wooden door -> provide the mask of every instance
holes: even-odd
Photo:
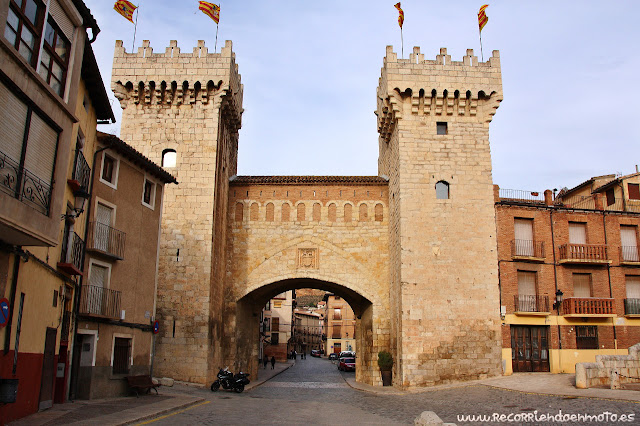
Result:
[[[53,391],[55,372],[55,350],[57,333],[57,329],[51,328],[47,328],[46,333],[41,381],[39,405],[39,410],[50,408],[53,402]]]
[[[546,372],[550,371],[549,364],[548,337],[548,327],[526,326],[511,326],[512,367],[514,372]]]

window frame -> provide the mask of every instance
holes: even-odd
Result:
[[[24,10],[29,0],[24,0],[21,6],[14,0],[9,0],[9,9],[18,17],[18,27],[16,30],[16,39],[13,44],[14,49],[16,49],[18,55],[22,58],[34,68],[37,68],[38,62],[40,58],[40,50],[46,13],[46,5],[40,0],[31,0],[37,5],[36,16],[36,23],[32,23],[26,15]],[[25,24],[34,36],[34,47],[31,59],[24,58],[20,52],[20,47],[23,42],[21,35]],[[5,32],[2,36],[9,42],[5,35],[8,27],[13,28],[9,26],[8,15],[5,24]]]
[[[436,122],[436,135],[440,136],[444,136],[448,135],[448,122]],[[444,129],[444,133],[440,132],[443,130],[441,129]]]
[[[112,337],[110,369],[110,373],[111,377],[120,377],[128,375],[131,371],[131,367],[133,366],[134,355],[134,337],[132,334],[114,333]],[[128,358],[126,364],[128,368],[126,372],[114,372],[115,362],[115,347],[116,339],[129,339],[129,349]]]
[[[177,166],[177,151],[174,149],[165,149],[162,151],[161,164],[162,168],[168,168],[166,169],[172,168],[176,168]],[[169,165],[165,164],[166,158],[168,154],[175,154],[175,157],[173,158],[174,162],[172,165]]]
[[[628,196],[629,200],[640,200],[640,184],[636,183],[628,182],[627,185]]]
[[[71,43],[67,38],[53,18],[50,14],[44,26],[44,33],[42,37],[42,51],[49,55],[49,62],[48,67],[44,65],[42,53],[39,56],[38,73],[47,83],[60,97],[64,96],[66,89],[66,84],[71,53]],[[63,70],[62,79],[60,82],[60,92],[56,91],[51,83],[51,78],[58,80],[53,73],[53,66],[54,62],[60,66]],[[67,54],[65,59],[61,58],[56,51],[57,42],[60,37],[66,44]],[[53,38],[54,46],[49,45],[46,36],[49,26],[53,30],[54,34]],[[42,75],[43,68],[48,72],[46,76]]]
[[[155,205],[156,193],[157,183],[146,175],[145,176],[143,181],[142,192],[142,205],[154,211]],[[145,199],[147,187],[147,183],[151,184],[150,197],[150,201],[148,204]]]
[[[599,349],[598,326],[594,325],[575,325],[576,349],[581,350],[581,349],[590,350]],[[594,330],[593,336],[589,335],[592,330]],[[585,335],[579,335],[581,334],[587,334]]]
[[[451,198],[451,186],[448,181],[443,180],[439,180],[435,185],[436,199],[439,200],[450,200]],[[443,198],[439,196],[439,191],[438,187],[442,185],[441,184],[446,188],[447,193],[447,197]]]
[[[112,188],[117,190],[119,174],[120,157],[108,151],[104,151],[101,157],[101,161],[100,176],[99,181],[104,184]],[[105,159],[108,157],[114,161],[114,165],[112,175],[112,182],[108,181],[104,179],[105,165]]]
[[[592,273],[588,273],[572,272],[572,287],[573,297],[580,298],[584,298],[585,296],[577,296],[575,295],[576,283],[576,277],[579,276],[586,276],[588,277],[589,285],[589,290],[590,296],[586,296],[587,297],[594,297],[593,279],[593,275]]]

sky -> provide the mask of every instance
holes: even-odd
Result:
[[[500,50],[504,98],[490,127],[494,183],[503,188],[536,191],[575,186],[595,175],[634,173],[640,162],[640,24],[640,2],[636,0],[559,0],[551,1],[489,0],[488,23],[481,34],[485,61],[493,50]],[[238,175],[377,175],[378,139],[376,120],[376,90],[387,45],[393,45],[395,53],[401,54],[401,37],[395,1],[222,0],[217,49],[231,39],[244,89],[244,111],[239,143]],[[477,13],[483,2],[462,0],[437,1],[401,1],[405,16],[403,35],[405,57],[418,45],[426,59],[434,60],[441,47],[447,47],[452,60],[460,61],[470,47],[480,59]],[[183,52],[189,52],[203,39],[211,52],[215,48],[216,24],[199,10],[197,0],[138,0],[139,10],[135,49],[148,39],[156,52],[162,52],[175,39]],[[84,0],[102,29],[93,45],[105,84],[109,90],[115,40],[123,40],[127,53],[132,51],[135,27],[113,10],[113,0]],[[118,123],[99,127],[102,131],[119,134],[121,107],[108,89]]]

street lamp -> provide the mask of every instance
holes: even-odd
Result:
[[[77,217],[84,212],[85,203],[90,196],[88,192],[82,188],[74,191],[74,208],[70,213],[62,215],[62,219],[66,219],[70,222],[74,222]]]
[[[555,309],[559,309],[563,301],[563,293],[562,291],[558,289],[555,294],[555,301],[553,307]]]

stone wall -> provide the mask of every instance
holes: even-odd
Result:
[[[395,355],[394,384],[403,387],[424,386],[480,378],[500,373],[500,340],[495,217],[489,141],[489,124],[502,98],[501,72],[498,51],[485,63],[479,63],[470,49],[462,62],[452,62],[444,48],[434,61],[425,60],[417,46],[408,59],[400,59],[388,46],[378,90],[379,174],[389,176],[391,304],[392,334],[391,348]],[[449,199],[436,199],[435,185],[445,181],[450,188]],[[442,133],[437,131],[438,125],[447,126]]]
[[[597,355],[595,363],[580,363],[576,364],[576,387],[583,389],[600,386],[610,386],[612,371],[618,374],[620,383],[637,383],[637,380],[640,376],[640,342],[628,349],[629,355]]]

